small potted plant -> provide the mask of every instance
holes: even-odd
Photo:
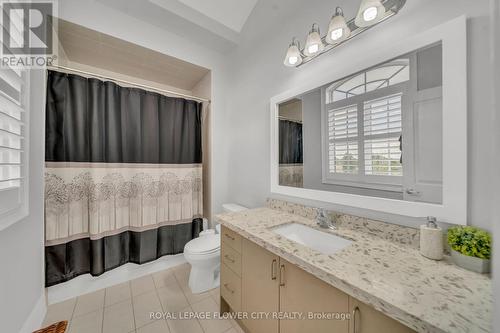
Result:
[[[480,273],[490,273],[491,235],[487,232],[478,228],[470,226],[457,226],[449,229],[447,235],[447,239],[451,249],[451,257],[453,262],[459,266],[466,269]]]

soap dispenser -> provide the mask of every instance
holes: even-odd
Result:
[[[420,251],[421,255],[430,259],[437,260],[441,260],[443,257],[443,236],[442,229],[438,227],[437,222],[435,217],[429,216],[427,219],[427,225],[420,225]]]

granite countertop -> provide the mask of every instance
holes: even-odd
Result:
[[[334,231],[319,229],[325,232],[329,232],[353,241],[349,246],[332,255],[326,255],[289,240],[273,232],[270,228],[283,224],[294,222],[317,228],[314,220],[270,208],[259,208],[236,213],[217,214],[217,220],[223,225],[310,273],[322,280],[369,305],[419,332],[447,332],[452,333],[469,332],[473,333],[491,332],[492,289],[490,277],[462,269],[446,261],[434,261],[421,256],[417,250],[408,246],[388,241],[357,230],[341,227]]]

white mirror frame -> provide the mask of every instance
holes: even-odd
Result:
[[[466,17],[462,16],[385,48],[380,49],[375,52],[359,52],[360,56],[355,66],[342,66],[345,68],[333,68],[327,76],[313,77],[303,85],[289,90],[271,98],[270,102],[271,130],[271,193],[359,208],[413,217],[436,216],[439,221],[456,224],[467,225],[467,219],[467,64]],[[279,185],[279,123],[278,118],[279,104],[306,92],[375,65],[437,42],[442,42],[443,54],[443,197],[442,204],[415,202],[326,191],[283,186]]]

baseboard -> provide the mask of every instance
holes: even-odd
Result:
[[[40,329],[46,314],[47,309],[45,293],[42,289],[41,295],[28,317],[21,329],[19,333],[31,333],[36,330]]]
[[[47,289],[47,301],[48,305],[56,303],[88,293],[105,288],[163,270],[182,264],[186,262],[183,254],[171,255],[162,257],[152,262],[140,265],[131,263],[126,264],[105,273],[95,278],[89,274],[79,276],[69,281],[52,286]]]

